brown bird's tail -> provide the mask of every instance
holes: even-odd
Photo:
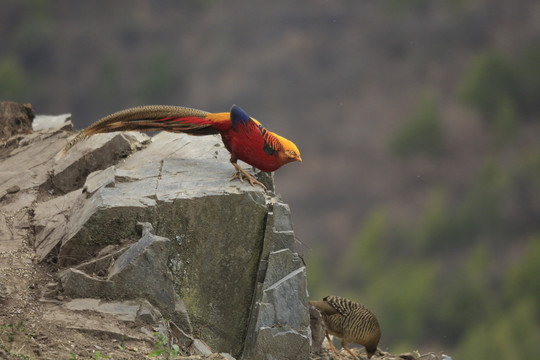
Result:
[[[146,106],[136,107],[120,111],[107,116],[97,121],[87,128],[79,132],[76,137],[67,144],[57,156],[57,160],[64,156],[66,152],[78,143],[95,134],[119,131],[160,131],[181,132],[196,135],[202,135],[215,134],[219,132],[217,129],[213,128],[213,122],[207,118],[208,112],[191,108],[174,106],[152,105],[154,106]]]

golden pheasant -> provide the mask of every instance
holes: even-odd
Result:
[[[311,304],[320,311],[327,331],[326,337],[333,351],[337,353],[328,335],[329,334],[342,338],[341,346],[356,359],[360,359],[345,345],[348,343],[356,343],[364,346],[366,349],[368,360],[377,352],[377,346],[381,336],[381,332],[379,324],[374,314],[368,310],[365,306],[344,298],[336,296],[327,296],[321,301],[310,301]]]
[[[231,154],[230,161],[236,169],[236,173],[231,179],[239,178],[243,182],[243,177],[247,178],[252,186],[256,183],[266,189],[265,185],[257,180],[238,165],[236,160],[241,160],[265,172],[271,172],[290,162],[298,161],[302,162],[299,150],[294,143],[266,129],[257,121],[237,106],[233,106],[229,112],[212,113],[184,107],[170,106],[141,106],[117,112],[103,118],[80,132],[60,153],[60,157],[78,142],[94,134],[121,131],[166,131],[198,135],[220,134],[224,145]]]

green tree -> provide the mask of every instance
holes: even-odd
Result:
[[[403,261],[386,262],[379,266],[377,276],[371,278],[364,292],[368,298],[369,303],[377,305],[374,308],[383,329],[385,344],[395,344],[391,351],[408,351],[430,337],[436,305],[437,280],[440,274],[439,266],[436,262],[428,260],[422,261]]]
[[[455,241],[464,244],[469,242],[480,234],[491,242],[504,237],[503,231],[507,230],[502,220],[503,200],[509,188],[510,182],[510,178],[507,172],[492,159],[489,159],[481,169],[477,177],[468,190],[465,198],[458,207],[455,228]]]
[[[358,235],[355,237],[338,269],[339,277],[343,283],[344,287],[361,288],[363,287],[365,279],[370,279],[377,274],[379,269],[385,258],[384,245],[388,228],[388,213],[383,209],[376,209],[369,214],[363,224]]]
[[[448,248],[453,246],[453,234],[452,230],[453,224],[452,222],[454,217],[449,208],[446,191],[440,188],[436,188],[429,193],[426,209],[420,218],[420,222],[418,226],[410,231],[413,238],[412,242],[417,246],[417,251],[424,254],[431,254],[439,251],[443,248]]]
[[[513,139],[517,133],[518,125],[518,118],[519,116],[516,103],[510,97],[502,97],[495,105],[495,111],[493,123],[493,127],[495,132],[496,140],[499,144],[503,144]]]
[[[492,280],[491,275],[495,265],[492,260],[492,253],[486,245],[479,245],[465,254],[466,258],[458,269],[447,275],[445,280],[441,282],[439,289],[443,296],[439,297],[438,307],[434,311],[434,315],[438,320],[440,330],[447,338],[449,343],[456,343],[463,334],[463,329],[467,329],[485,321],[491,314],[496,313],[498,307],[497,300],[491,287]]]
[[[492,121],[496,115],[498,110],[497,104],[502,101],[511,102],[515,102],[518,85],[514,68],[507,58],[496,52],[487,52],[479,55],[473,59],[471,64],[465,74],[461,86],[459,96],[464,103],[470,106],[478,111],[485,120]],[[515,103],[511,106],[517,106]]]
[[[412,155],[424,154],[430,156],[438,156],[443,152],[444,146],[444,133],[438,106],[433,96],[424,95],[420,100],[413,113],[398,129],[392,138],[390,144],[390,148],[393,153],[399,156],[408,157]]]
[[[481,322],[472,328],[468,330],[464,327],[465,333],[463,339],[453,357],[464,360],[491,359],[519,360],[536,358],[538,355],[538,345],[540,342],[540,330],[536,320],[538,315],[535,310],[535,306],[533,301],[524,300],[497,313],[497,317],[493,320],[489,322]]]
[[[540,91],[540,47],[535,44],[513,58],[509,58],[498,52],[490,51],[479,54],[471,63],[465,73],[460,87],[459,96],[462,102],[479,112],[488,123],[493,124],[499,138],[505,132],[515,133],[515,123],[526,120],[540,111],[540,103],[537,98]]]

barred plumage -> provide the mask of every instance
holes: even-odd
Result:
[[[328,334],[342,338],[342,347],[356,358],[356,357],[345,344],[350,343],[355,343],[365,346],[369,360],[377,350],[377,346],[381,336],[381,332],[379,324],[374,314],[364,306],[342,297],[334,296],[327,296],[321,301],[315,301],[310,303],[320,311]],[[328,339],[331,346],[334,350],[332,343]]]

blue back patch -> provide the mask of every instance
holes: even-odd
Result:
[[[244,126],[248,125],[252,120],[251,119],[247,113],[239,107],[235,105],[233,105],[230,111],[231,125],[232,123],[233,128],[235,128],[239,125]]]

